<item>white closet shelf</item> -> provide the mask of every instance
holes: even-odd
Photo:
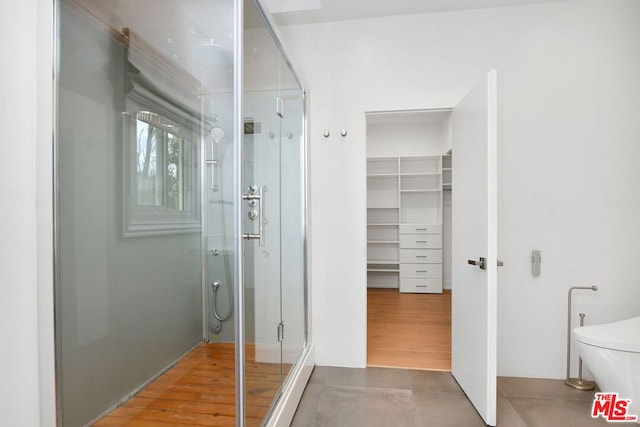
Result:
[[[392,260],[373,260],[369,259],[371,260],[367,260],[367,264],[393,264],[397,265],[399,264],[399,260],[398,259]]]
[[[399,175],[396,173],[370,173],[372,174],[367,174],[367,177],[396,177]]]
[[[389,207],[391,206],[378,206],[374,207],[367,207],[367,209],[399,209],[399,207],[397,206]]]
[[[417,177],[422,176],[436,176],[440,175],[440,172],[429,172],[427,173],[401,173],[398,175],[403,176],[409,177],[413,176]]]
[[[370,244],[397,244],[400,242],[397,240],[393,241],[389,240],[368,240],[367,243]]]
[[[410,190],[400,190],[401,193],[424,193],[435,192],[439,192],[442,190],[440,189],[414,189]]]
[[[368,223],[367,226],[399,226],[399,223]]]
[[[400,270],[398,269],[382,269],[368,268],[367,271],[370,272],[386,272],[399,273]]]

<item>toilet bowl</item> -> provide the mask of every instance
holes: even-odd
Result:
[[[628,414],[640,416],[640,316],[631,319],[605,324],[580,327],[573,329],[573,335],[577,343],[577,350],[586,366],[593,375],[597,384],[602,392],[617,392],[620,398],[631,399]]]

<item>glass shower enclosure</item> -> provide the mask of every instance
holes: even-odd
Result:
[[[258,0],[61,0],[56,3],[55,114],[55,269],[58,426],[108,425],[182,425],[180,420],[207,425],[282,425],[292,413],[291,389],[303,387],[312,366],[308,312],[306,230],[306,176],[305,93]]]

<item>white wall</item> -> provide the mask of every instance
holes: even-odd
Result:
[[[635,0],[588,1],[372,19],[284,27],[280,29],[311,97],[312,252],[314,341],[317,345],[317,360],[320,365],[364,366],[366,362],[366,290],[365,111],[452,107],[491,67],[499,69],[501,118],[499,157],[499,255],[506,265],[499,273],[499,375],[561,378],[564,374],[566,291],[572,285],[595,283],[602,289],[596,294],[575,295],[575,310],[587,312],[587,323],[599,323],[640,314],[640,275],[634,261],[640,254],[640,199],[639,184],[640,132],[640,78],[639,38],[640,3]],[[542,249],[542,277],[530,277],[530,249]],[[329,140],[321,136],[324,129],[332,130]],[[347,138],[339,137],[341,127],[349,131]]]
[[[0,214],[0,233],[2,240],[0,247],[0,285],[2,289],[0,300],[0,335],[3,339],[0,354],[0,410],[5,425],[36,426],[54,425],[55,409],[54,405],[51,264],[51,194],[50,190],[51,164],[51,33],[52,11],[51,2],[30,0],[26,1],[0,3],[0,40],[3,62],[0,72],[0,121],[3,131],[3,142],[0,146],[0,156],[3,160],[2,177],[0,184],[1,205]],[[50,150],[42,151],[39,142],[45,139]],[[50,232],[43,238],[37,233],[38,229]],[[45,180],[49,185],[41,185]]]
[[[443,126],[438,122],[412,122],[408,121],[404,123],[368,123],[366,131],[367,157],[425,156],[430,155],[442,155],[444,146],[446,145]]]

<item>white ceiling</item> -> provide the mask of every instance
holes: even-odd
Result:
[[[262,0],[267,8],[273,13],[274,19],[279,25],[288,25],[357,19],[396,15],[453,11],[457,10],[517,6],[530,4],[562,2],[576,0],[319,0],[321,7],[317,8],[316,4],[311,8],[309,0]],[[317,0],[311,3],[318,3]],[[284,10],[289,12],[280,12]]]

